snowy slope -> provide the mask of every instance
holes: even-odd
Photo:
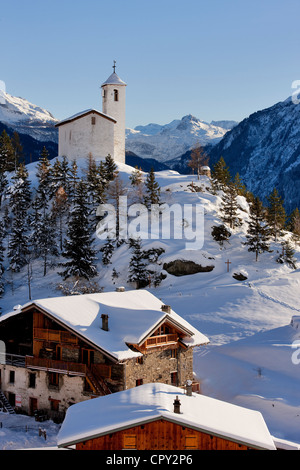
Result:
[[[138,126],[134,129],[126,129],[126,150],[131,151],[143,158],[153,158],[161,162],[173,159],[183,154],[194,146],[197,145],[215,144],[221,140],[228,130],[227,120],[218,125],[202,121],[191,115],[187,115],[180,120],[174,120],[170,123],[162,126],[155,124],[150,124],[146,126]],[[232,121],[228,127],[232,128]],[[226,126],[227,128],[223,128],[221,124]]]
[[[201,204],[204,209],[204,246],[199,250],[186,250],[184,239],[174,240],[143,240],[144,250],[153,246],[161,246],[165,249],[154,269],[162,270],[164,263],[175,259],[191,260],[205,266],[214,266],[213,271],[178,277],[168,274],[157,289],[152,286],[146,288],[210,339],[210,345],[195,349],[194,369],[204,394],[261,411],[272,434],[279,438],[292,440],[300,444],[299,419],[300,413],[299,366],[293,364],[291,358],[294,351],[291,345],[298,333],[290,324],[292,317],[299,314],[300,308],[298,297],[300,282],[300,269],[293,270],[276,262],[281,247],[280,242],[272,244],[272,253],[264,253],[255,263],[255,254],[249,253],[242,243],[245,239],[248,215],[248,206],[244,198],[239,197],[240,215],[245,222],[242,227],[233,231],[230,242],[222,248],[211,238],[211,226],[220,223],[220,196],[210,194],[205,188],[209,186],[209,181],[205,176],[198,182],[195,177],[182,175],[172,171],[162,171],[155,175],[162,189],[162,199],[167,204]],[[135,287],[127,283],[128,265],[131,255],[127,245],[121,245],[113,254],[110,265],[101,267],[101,253],[98,260],[99,270],[98,283],[105,292],[123,284],[128,290]],[[8,273],[6,292],[0,303],[4,313],[12,310],[15,305],[24,304],[28,301],[28,291],[25,270],[11,279]],[[63,295],[56,288],[61,279],[53,268],[44,279],[40,262],[36,261],[33,266],[32,299]],[[119,164],[120,177],[128,187],[128,201],[133,200],[128,182],[133,169],[129,166]],[[248,278],[244,281],[238,281],[232,277],[235,272],[241,272]],[[36,164],[32,164],[27,166],[34,185]],[[202,185],[203,192],[192,192],[190,186],[192,180],[196,186]],[[300,249],[295,245],[297,263],[300,268]],[[113,267],[119,274],[119,279],[112,281]],[[96,244],[100,248],[104,242],[97,239]],[[227,259],[231,263],[227,272]]]
[[[57,142],[58,138],[58,133],[54,126],[58,122],[49,111],[43,109],[31,103],[27,100],[23,98],[13,96],[7,93],[3,93],[5,103],[0,105],[0,122],[4,124],[9,128],[16,131],[20,134],[26,134],[39,141],[50,141]]]

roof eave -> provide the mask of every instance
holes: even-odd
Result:
[[[198,426],[195,424],[180,420],[180,415],[172,417],[167,415],[163,412],[159,412],[156,416],[149,418],[128,421],[126,424],[121,424],[115,428],[111,426],[104,431],[93,434],[89,434],[83,435],[79,438],[74,438],[74,439],[58,445],[61,448],[71,446],[81,442],[101,437],[110,434],[122,431],[137,426],[143,425],[163,419],[169,422],[187,427],[191,429],[223,439],[229,440],[240,445],[244,445],[258,450],[271,450],[271,445],[269,446],[257,443],[250,440],[244,440],[237,437],[233,437],[229,435],[219,433],[210,429],[204,427]],[[274,450],[276,448],[274,443]]]
[[[59,127],[72,122],[80,119],[89,115],[90,114],[96,114],[114,123],[118,123],[117,122],[115,119],[96,110],[90,110],[88,111],[73,117],[67,118],[66,119],[59,122],[60,123],[55,124],[55,127]]]

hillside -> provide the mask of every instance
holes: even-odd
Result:
[[[284,101],[252,114],[241,122],[225,135],[221,142],[208,150],[212,164],[222,156],[229,167],[233,176],[238,172],[249,190],[263,199],[270,194],[275,186],[285,201],[286,210],[290,212],[300,205],[299,187],[300,173],[300,105],[294,103],[291,97]]]
[[[195,351],[195,374],[200,381],[202,393],[261,410],[272,434],[279,438],[288,439],[300,443],[299,425],[300,405],[296,390],[299,389],[299,366],[292,364],[292,342],[297,336],[297,330],[289,325],[292,317],[299,314],[298,296],[300,279],[300,269],[292,270],[286,265],[275,262],[281,250],[280,241],[272,244],[272,253],[264,253],[255,263],[255,254],[249,253],[242,243],[245,239],[248,216],[248,205],[244,198],[239,197],[240,215],[244,222],[242,227],[233,231],[228,243],[222,248],[211,238],[211,226],[220,224],[220,195],[213,195],[205,189],[210,181],[204,176],[199,183],[194,179],[194,185],[201,185],[204,192],[193,192],[190,187],[193,177],[167,170],[155,174],[161,187],[162,199],[167,205],[178,204],[200,204],[204,211],[204,246],[197,250],[186,249],[185,239],[143,240],[142,249],[160,247],[165,250],[151,267],[166,276],[158,287],[151,286],[145,287],[211,339],[210,344]],[[134,285],[127,282],[131,253],[126,243],[114,251],[110,264],[103,267],[99,251],[97,264],[99,273],[96,280],[102,290],[108,291],[124,285],[126,289],[135,289]],[[1,304],[4,313],[28,301],[27,272],[25,268],[13,276],[6,271],[6,289]],[[43,278],[42,263],[37,259],[33,264],[33,277],[31,283],[32,299],[64,294],[56,288],[61,281],[55,266]],[[192,261],[205,268],[209,267],[211,271],[181,276],[170,275],[164,268],[164,264],[175,261]],[[129,179],[133,168],[126,165],[118,165],[123,182],[127,185],[128,205],[132,199],[132,194],[129,189]],[[36,163],[27,166],[33,186],[35,185]],[[247,278],[243,281],[238,281],[232,276],[236,273],[241,273]],[[296,246],[296,260],[300,264],[300,248]],[[100,248],[104,242],[97,239],[96,246]],[[118,274],[118,278],[112,278],[114,267]],[[227,272],[227,260],[231,263]],[[283,238],[290,238],[287,232]],[[146,220],[140,219],[142,225]]]

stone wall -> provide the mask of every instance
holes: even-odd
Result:
[[[191,347],[190,349],[176,349],[177,357],[172,357],[172,349],[167,349],[158,351],[154,351],[143,356],[141,365],[135,358],[128,361],[126,365],[126,388],[132,388],[137,385],[136,381],[141,379],[143,383],[159,382],[168,384],[172,384],[171,375],[173,372],[177,373],[177,384],[173,385],[183,386],[188,379],[193,380],[193,351]]]
[[[58,374],[59,379],[57,387],[49,384],[49,372],[38,370],[30,370],[25,368],[5,365],[7,366],[0,366],[1,370],[1,388],[8,399],[10,393],[14,394],[20,398],[21,402],[18,408],[20,412],[30,414],[30,398],[37,399],[37,406],[39,410],[51,410],[51,400],[59,400],[59,412],[64,413],[69,406],[80,401],[91,398],[90,394],[84,392],[85,382],[83,377],[73,376],[69,376],[62,374]],[[35,386],[30,387],[30,374],[35,374]],[[14,370],[14,383],[10,382],[10,372]]]

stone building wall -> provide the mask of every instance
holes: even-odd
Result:
[[[172,349],[167,349],[158,351],[154,351],[143,356],[141,365],[137,359],[132,359],[126,363],[126,388],[134,388],[137,384],[137,380],[142,380],[142,383],[160,382],[168,384],[172,383],[172,373],[177,373],[177,383],[173,385],[183,386],[188,379],[193,380],[193,352],[192,347],[188,349],[176,349],[177,357],[172,357]]]
[[[85,387],[85,382],[83,377],[75,376],[70,376],[63,374],[58,374],[58,385],[51,385],[49,381],[49,372],[38,370],[32,370],[21,367],[10,366],[6,365],[1,367],[1,388],[7,398],[9,398],[9,394],[15,394],[16,397],[20,397],[21,402],[17,409],[22,412],[30,415],[30,398],[37,399],[37,408],[40,410],[46,410],[51,411],[51,400],[59,400],[58,411],[63,414],[70,405],[91,398],[91,394],[84,391]],[[30,374],[35,374],[35,385],[30,387]],[[10,381],[11,376],[10,371],[14,371],[14,382]]]

